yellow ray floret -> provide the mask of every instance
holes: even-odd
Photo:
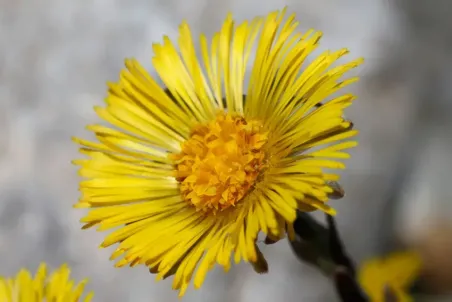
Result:
[[[235,23],[231,15],[227,16],[220,31],[209,40],[204,36],[200,37],[201,58],[197,57],[189,25],[182,23],[177,46],[166,36],[162,43],[154,45],[153,65],[165,89],[134,60],[126,60],[126,67],[117,83],[110,83],[105,107],[95,108],[98,115],[113,126],[91,125],[87,128],[95,134],[97,142],[74,138],[87,158],[74,161],[80,168],[80,175],[86,178],[80,185],[81,197],[76,207],[90,209],[84,220],[85,228],[98,225],[100,230],[115,229],[104,240],[102,247],[119,244],[111,259],[121,257],[116,266],[144,264],[160,279],[174,275],[173,286],[183,295],[192,279],[196,288],[201,286],[208,271],[218,264],[229,270],[231,260],[265,263],[256,243],[257,234],[262,232],[274,238],[281,238],[294,221],[297,209],[309,211],[319,209],[333,215],[335,211],[326,203],[333,190],[328,184],[338,179],[337,175],[324,169],[344,169],[344,164],[338,160],[350,157],[344,150],[355,147],[356,142],[347,140],[357,134],[350,121],[343,119],[343,112],[355,98],[350,94],[329,97],[346,85],[355,82],[358,78],[341,79],[343,74],[362,63],[362,58],[333,68],[332,65],[348,51],[325,52],[308,64],[306,57],[317,48],[322,33],[311,30],[305,33],[297,32],[298,23],[293,15],[285,19],[285,9],[239,24]]]
[[[22,269],[15,278],[5,278],[0,276],[0,301],[5,302],[42,302],[46,301],[59,302],[77,302],[82,301],[87,302],[91,301],[93,294],[89,293],[82,298],[84,288],[88,280],[84,280],[77,284],[70,278],[70,270],[67,265],[63,265],[49,275],[47,273],[47,268],[44,263],[40,265],[34,279],[29,271]]]

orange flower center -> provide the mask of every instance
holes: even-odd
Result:
[[[254,184],[264,165],[265,159],[264,146],[268,138],[268,134],[262,131],[262,124],[258,121],[247,121],[242,117],[236,114],[219,113],[214,121],[199,125],[193,130],[189,139],[182,144],[182,151],[178,154],[173,154],[172,158],[176,161],[176,176],[180,184],[180,188],[183,198],[199,210],[215,213],[235,205],[244,197]]]

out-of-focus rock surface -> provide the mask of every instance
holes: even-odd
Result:
[[[289,4],[289,11],[297,13],[302,30],[312,27],[325,32],[321,49],[347,47],[351,50],[351,57],[364,56],[368,61],[358,72],[363,78],[353,89],[360,97],[348,114],[360,130],[360,146],[353,151],[353,156],[343,174],[343,184],[347,191],[347,197],[337,203],[339,225],[352,254],[359,260],[372,254],[378,247],[378,229],[384,215],[382,205],[399,157],[398,152],[409,132],[420,91],[430,89],[431,107],[441,104],[446,108],[450,97],[450,69],[438,63],[450,58],[446,51],[447,45],[421,43],[423,34],[428,36],[428,30],[413,32],[413,15],[422,13],[382,0],[325,0],[309,1],[247,0],[240,1],[200,0],[62,1],[0,0],[0,275],[11,275],[21,267],[36,269],[40,261],[45,261],[54,267],[65,261],[72,265],[74,278],[89,277],[91,281],[88,288],[95,291],[95,301],[158,301],[177,301],[177,294],[171,291],[171,280],[156,284],[145,268],[115,269],[108,259],[111,250],[97,249],[104,235],[91,230],[81,232],[78,220],[84,213],[71,207],[78,197],[76,169],[69,162],[78,156],[76,147],[70,140],[71,136],[88,135],[83,129],[86,124],[97,120],[91,107],[101,103],[105,93],[107,80],[116,80],[125,57],[136,57],[149,69],[153,43],[161,41],[162,34],[177,37],[177,26],[183,18],[191,24],[193,32],[210,34],[218,29],[228,10],[240,21]],[[216,270],[210,273],[202,289],[187,293],[186,301],[304,301],[336,301],[330,282],[313,269],[297,262],[285,242],[262,248],[270,263],[270,274],[263,276],[255,275],[247,265],[235,266],[228,275]],[[430,154],[431,165],[423,166],[416,189],[427,187],[429,201],[452,200],[448,188],[451,162],[444,148],[450,148],[450,136],[443,132],[443,124],[436,123],[425,152]],[[426,219],[423,200],[415,198],[425,195],[419,194],[408,199],[400,209],[413,209],[417,216]],[[415,230],[422,224],[405,214],[403,228],[408,232]],[[429,83],[423,75],[427,70],[432,77]],[[407,12],[400,17],[394,7]],[[437,23],[434,15],[423,18]]]

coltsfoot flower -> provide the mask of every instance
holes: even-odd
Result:
[[[368,296],[371,302],[387,301],[386,296],[390,296],[400,302],[409,302],[414,301],[408,292],[409,287],[413,285],[420,273],[422,261],[419,254],[414,251],[395,252],[383,258],[377,258],[368,260],[360,267],[358,275],[359,281],[363,289]]]
[[[110,83],[105,107],[94,108],[99,116],[112,126],[92,125],[87,127],[97,138],[96,142],[75,138],[87,159],[76,160],[75,164],[81,166],[80,175],[88,179],[80,183],[81,198],[75,207],[91,209],[83,220],[85,228],[98,225],[100,231],[113,230],[102,243],[102,247],[119,244],[111,259],[121,257],[116,266],[145,264],[160,280],[174,274],[173,286],[182,297],[192,279],[196,288],[201,287],[207,272],[218,264],[229,270],[232,256],[237,264],[242,260],[253,263],[257,271],[266,271],[265,265],[255,265],[265,260],[256,245],[257,234],[262,232],[273,238],[282,238],[296,217],[296,210],[311,211],[318,209],[330,214],[336,213],[327,203],[329,194],[333,193],[330,183],[339,179],[332,169],[343,169],[345,164],[336,160],[350,157],[344,150],[355,146],[357,142],[348,140],[358,133],[343,116],[343,111],[356,98],[350,93],[331,98],[338,90],[356,81],[355,77],[341,80],[343,74],[362,63],[362,58],[332,68],[338,59],[348,53],[347,49],[324,52],[309,63],[306,58],[317,48],[322,34],[312,29],[303,34],[297,31],[298,24],[293,14],[284,21],[285,9],[237,25],[229,14],[218,32],[209,40],[201,34],[199,47],[201,58],[197,57],[193,37],[187,23],[180,25],[178,47],[167,37],[154,46],[153,65],[165,89],[135,59],[128,59],[117,83]]]
[[[42,263],[39,267],[34,279],[29,271],[21,269],[15,278],[0,277],[0,301],[5,302],[42,302],[46,301],[59,302],[77,302],[82,301],[87,302],[91,301],[93,294],[89,292],[83,299],[82,296],[87,280],[85,279],[76,285],[74,281],[70,279],[70,270],[67,265],[63,265],[48,276],[46,264]]]

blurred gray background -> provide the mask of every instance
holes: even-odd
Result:
[[[452,166],[451,131],[452,29],[450,1],[394,0],[305,0],[287,1],[265,0],[128,0],[56,1],[0,0],[0,275],[12,275],[23,266],[35,271],[40,261],[47,261],[53,268],[66,261],[72,266],[74,278],[90,277],[88,288],[95,291],[95,301],[115,301],[156,302],[177,301],[177,293],[171,290],[171,280],[156,283],[144,267],[116,269],[108,260],[111,250],[97,249],[104,235],[93,230],[81,231],[78,220],[85,213],[71,208],[78,198],[76,169],[69,161],[78,157],[76,145],[71,142],[71,136],[86,136],[84,125],[97,120],[91,107],[102,103],[108,79],[115,81],[126,57],[135,57],[150,69],[153,42],[160,42],[164,33],[175,39],[179,22],[186,18],[196,35],[202,32],[209,34],[218,29],[226,13],[231,10],[238,21],[289,5],[289,12],[296,12],[302,29],[315,28],[325,32],[320,49],[347,47],[352,51],[349,59],[364,55],[367,63],[357,71],[363,79],[351,89],[360,97],[347,113],[360,131],[360,146],[354,150],[342,180],[348,196],[336,204],[339,226],[350,252],[359,262],[391,246],[394,238],[406,243],[417,242],[425,229],[435,222],[448,220],[452,212],[450,184]],[[285,242],[262,248],[270,263],[270,274],[263,276],[257,275],[245,264],[234,267],[228,275],[219,269],[212,272],[201,290],[188,292],[185,301],[283,301],[292,302],[337,301],[331,283],[314,269],[298,262]]]

